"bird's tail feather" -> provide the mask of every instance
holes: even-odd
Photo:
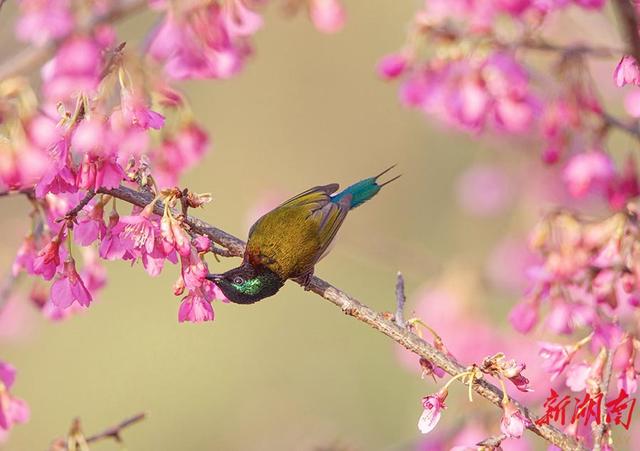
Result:
[[[350,195],[351,197],[350,209],[353,209],[361,205],[375,196],[380,190],[384,186],[400,177],[399,175],[381,184],[377,183],[377,179],[395,167],[397,165],[393,165],[377,175],[360,181],[348,187],[344,190],[332,197],[332,202],[338,202],[343,198]]]

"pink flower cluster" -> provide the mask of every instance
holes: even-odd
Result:
[[[404,81],[400,93],[401,100],[407,106],[419,109],[426,113],[434,114],[441,120],[447,124],[471,131],[480,131],[488,128],[514,133],[529,131],[533,125],[535,115],[539,107],[537,97],[531,92],[528,73],[509,52],[497,51],[487,56],[479,59],[462,58],[449,60],[433,59],[423,63],[411,65],[400,56],[393,55],[384,59],[379,68],[381,74],[388,78],[404,75]]]
[[[477,133],[484,131],[506,134],[526,134],[539,140],[543,162],[550,164],[562,162],[567,189],[575,198],[595,193],[606,199],[612,209],[619,210],[631,199],[639,195],[640,190],[633,162],[618,170],[605,149],[604,140],[609,130],[606,114],[587,74],[589,70],[584,59],[571,52],[571,47],[557,49],[557,60],[549,74],[536,70],[526,57],[539,48],[538,36],[542,37],[545,23],[571,4],[588,10],[599,11],[604,5],[604,1],[482,1],[428,1],[415,15],[402,50],[383,57],[378,66],[378,74],[385,80],[401,79],[399,94],[402,104],[434,116],[441,122],[454,128]],[[635,88],[628,93],[625,103],[631,116],[640,117],[640,71],[633,57],[624,56],[615,70],[614,78],[618,86],[632,84]],[[510,25],[521,31],[507,41],[503,36],[514,34],[502,31]]]
[[[77,31],[77,15],[92,13],[97,17],[109,11],[110,2],[99,2],[80,12],[67,0],[20,1],[21,14],[17,26],[18,36],[38,46],[56,38],[60,40],[56,53],[42,68],[42,104],[33,102],[34,95],[26,85],[11,92],[0,125],[11,139],[1,141],[0,188],[4,190],[34,189],[32,225],[20,248],[13,267],[14,274],[22,271],[39,277],[50,284],[49,289],[37,282],[31,291],[31,300],[51,319],[60,319],[89,306],[105,282],[105,271],[99,260],[139,261],[151,276],[159,275],[165,261],[181,264],[181,275],[174,289],[176,295],[186,294],[179,309],[179,321],[213,320],[212,300],[224,298],[219,290],[204,278],[208,272],[203,256],[211,247],[203,238],[192,239],[181,220],[166,209],[163,215],[156,215],[152,209],[158,199],[175,206],[178,189],[161,194],[160,188],[177,186],[181,174],[202,159],[209,145],[207,133],[195,122],[184,97],[169,84],[173,78],[226,78],[238,72],[249,53],[248,39],[261,25],[261,18],[242,1],[173,3],[158,1],[151,6],[164,12],[162,24],[152,33],[146,55],[137,57],[118,43],[114,29],[102,23],[89,33]],[[120,216],[111,195],[91,195],[127,184],[156,191],[157,198],[144,209],[135,208],[130,215]],[[66,215],[86,197],[89,201],[76,214]],[[165,67],[165,74],[156,73],[152,60],[160,61]],[[198,206],[207,201],[205,196],[190,198]]]
[[[530,268],[531,286],[526,297],[511,310],[510,319],[514,327],[521,332],[528,333],[540,322],[545,330],[560,335],[582,334],[583,338],[572,344],[541,343],[540,352],[544,367],[553,379],[564,374],[566,386],[572,391],[597,393],[601,382],[607,353],[612,354],[614,376],[619,388],[624,388],[628,394],[637,391],[637,374],[635,352],[638,343],[634,332],[635,319],[640,302],[640,294],[638,282],[637,248],[638,234],[637,213],[632,210],[625,210],[605,220],[596,222],[584,222],[567,213],[558,213],[545,218],[531,237],[532,246],[544,257],[542,264]],[[589,362],[590,355],[596,356]]]

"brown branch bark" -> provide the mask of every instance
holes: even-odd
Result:
[[[46,62],[51,57],[55,51],[69,36],[69,35],[55,40],[42,47],[29,47],[11,57],[0,65],[0,82],[6,79],[24,74],[29,72]],[[146,6],[147,0],[123,0],[104,14],[92,18],[85,23],[80,30],[74,29],[72,33],[76,33],[83,30],[91,30],[98,25],[106,23],[112,23],[141,10]]]
[[[466,367],[438,350],[415,334],[387,319],[380,313],[372,309],[328,282],[314,276],[309,286],[310,290],[341,309],[346,314],[366,324],[389,337],[413,353],[430,361],[451,375],[456,375],[465,371]],[[207,223],[192,216],[187,216],[184,221],[194,232],[205,235],[214,242],[226,248],[233,256],[243,256],[245,244],[242,240]],[[536,426],[535,421],[540,418],[523,405],[514,400],[515,404],[531,422],[530,430],[561,449],[569,451],[582,451],[587,449],[571,437],[565,434],[553,426],[549,425]],[[152,193],[142,193],[126,187],[112,189],[100,189],[100,193],[110,195],[140,207],[148,205],[153,199]],[[500,408],[503,394],[499,388],[486,380],[479,380],[473,387],[474,391]],[[156,214],[162,215],[164,209],[160,201],[153,207]]]

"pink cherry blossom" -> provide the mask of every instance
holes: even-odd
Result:
[[[89,209],[87,213],[78,216],[77,223],[73,229],[73,237],[76,242],[82,246],[87,246],[99,239],[103,238],[106,232],[106,226],[103,218],[104,210],[104,206],[100,201],[92,207],[88,207]]]
[[[156,236],[160,236],[160,231],[157,222],[151,219],[153,213],[152,204],[141,211],[140,214],[120,217],[119,222],[123,227],[121,234],[121,238],[125,238],[131,240],[133,244],[133,248],[143,251],[149,254],[154,251]]]
[[[486,165],[477,165],[470,168],[463,173],[458,180],[457,185],[457,195],[460,206],[467,212],[476,216],[490,216],[501,212],[506,208],[511,199],[511,195],[513,191],[510,180],[500,168]]]
[[[620,60],[614,71],[614,79],[615,83],[619,88],[627,84],[631,84],[640,85],[640,69],[637,63],[633,57],[629,55],[626,55]]]
[[[191,168],[199,162],[209,146],[209,139],[207,133],[199,126],[196,123],[192,122],[184,126],[179,131],[169,138],[165,139],[160,146],[152,155],[157,183],[162,187],[170,187],[176,185],[179,175]]]
[[[566,384],[568,388],[575,392],[580,392],[586,390],[586,383],[590,373],[590,365],[585,362],[574,364],[569,365],[566,372]]]
[[[432,431],[440,420],[442,410],[446,408],[444,402],[448,394],[447,390],[445,389],[437,393],[423,398],[422,403],[424,410],[418,421],[418,428],[424,435]]]
[[[146,104],[145,100],[126,88],[121,90],[121,96],[122,110],[124,119],[133,125],[146,129],[152,128],[155,129],[159,129],[163,127],[165,120],[164,116],[150,109]]]
[[[81,93],[89,93],[94,92],[100,81],[100,73],[102,66],[100,45],[92,37],[78,36],[67,40],[58,50],[55,56],[42,68],[43,90],[48,99],[55,101],[64,101]]]
[[[542,365],[545,370],[551,374],[551,380],[555,379],[561,372],[563,372],[570,362],[576,352],[567,348],[567,347],[551,343],[547,343],[541,342],[539,354],[542,359],[544,359]]]
[[[71,11],[70,0],[19,0],[19,5],[21,14],[16,23],[16,35],[20,40],[30,42],[37,46],[43,46],[47,44],[51,41],[65,36],[72,30],[74,23]]]
[[[529,333],[538,321],[538,304],[530,300],[524,300],[515,305],[509,314],[509,320],[514,329],[522,333]]]
[[[80,277],[93,299],[94,299],[100,290],[106,285],[107,275],[106,269],[99,259],[97,251],[92,247],[86,247],[81,249],[83,258],[83,266],[80,272]]]
[[[29,233],[24,239],[17,252],[12,268],[12,273],[15,277],[21,270],[23,270],[30,274],[35,274],[34,265],[37,254],[35,239],[33,234]]]
[[[180,257],[181,267],[181,274],[180,276],[183,280],[184,285],[191,290],[201,287],[205,282],[209,283],[206,279],[206,277],[209,273],[206,263],[200,257],[195,249],[196,248],[190,248],[189,254],[185,256],[181,255]]]
[[[177,220],[170,214],[165,213],[161,219],[160,228],[160,232],[163,239],[170,248],[174,248],[181,256],[188,256],[191,251],[191,244],[189,235],[185,230],[178,220]]]
[[[222,19],[226,29],[231,37],[239,37],[250,36],[256,33],[262,27],[263,21],[260,15],[250,9],[246,4],[246,0],[231,0],[223,3],[222,10]]]
[[[596,187],[604,187],[611,180],[614,175],[614,169],[613,164],[609,156],[603,152],[597,150],[577,154],[572,157],[564,170],[563,176],[566,183],[571,194],[576,197],[581,197],[585,195],[592,189]]]
[[[627,365],[618,373],[617,380],[617,386],[619,390],[623,390],[628,393],[632,394],[636,392],[638,388],[638,373],[634,366],[633,362],[629,361],[628,365]]]
[[[206,300],[204,296],[200,290],[196,289],[183,298],[178,313],[178,321],[183,322],[188,321],[198,323],[196,322],[212,321],[214,318],[214,312],[210,301]]]
[[[63,310],[75,303],[85,307],[89,306],[92,300],[92,296],[80,276],[77,272],[75,267],[75,263],[72,258],[64,262],[64,268],[62,272],[54,282],[51,287],[51,302]]]
[[[60,263],[60,249],[61,235],[57,235],[52,238],[50,242],[46,244],[44,248],[38,252],[38,254],[33,263],[33,273],[40,275],[46,280],[50,280],[54,275]]]
[[[22,400],[13,396],[10,391],[15,381],[16,372],[13,366],[0,360],[0,430],[8,431],[14,424],[28,422],[30,414],[28,405]]]
[[[517,438],[521,438],[526,428],[531,425],[531,421],[523,415],[521,411],[515,406],[512,401],[507,401],[503,406],[503,415],[500,426],[501,432],[508,437]]]
[[[72,193],[77,191],[77,187],[76,176],[72,168],[71,158],[68,138],[63,137],[51,148],[50,153],[51,162],[49,167],[36,186],[35,193],[37,197],[42,198],[48,193],[58,194],[59,193]]]
[[[377,71],[380,77],[387,80],[395,79],[404,73],[409,63],[407,57],[400,53],[392,53],[382,58],[378,64]]]
[[[606,195],[610,208],[614,210],[620,210],[624,208],[630,200],[640,195],[640,184],[637,171],[635,158],[629,156],[626,161],[622,173],[616,173],[614,177],[608,183]]]
[[[149,42],[148,53],[155,59],[163,63],[167,76],[176,79],[223,79],[231,77],[240,71],[250,50],[246,37],[233,36],[228,29],[221,7],[218,3],[209,3],[196,6],[181,13],[169,11],[164,20],[155,30]],[[237,27],[232,30],[237,33]]]
[[[309,0],[309,14],[312,22],[319,31],[326,33],[335,33],[341,30],[344,26],[346,19],[346,14],[343,6],[340,0]]]
[[[200,235],[193,239],[193,243],[196,249],[199,253],[208,252],[211,250],[211,245],[212,245],[211,241],[208,237],[203,235]]]

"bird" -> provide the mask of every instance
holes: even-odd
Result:
[[[328,253],[339,229],[349,212],[371,199],[386,185],[400,177],[399,175],[383,183],[378,183],[378,179],[396,166],[393,165],[377,175],[362,180],[335,194],[339,187],[337,183],[313,187],[293,197],[262,216],[251,226],[241,265],[222,274],[209,274],[205,277],[217,285],[229,301],[240,304],[251,304],[276,294],[288,279],[298,280],[308,291],[316,263]]]

